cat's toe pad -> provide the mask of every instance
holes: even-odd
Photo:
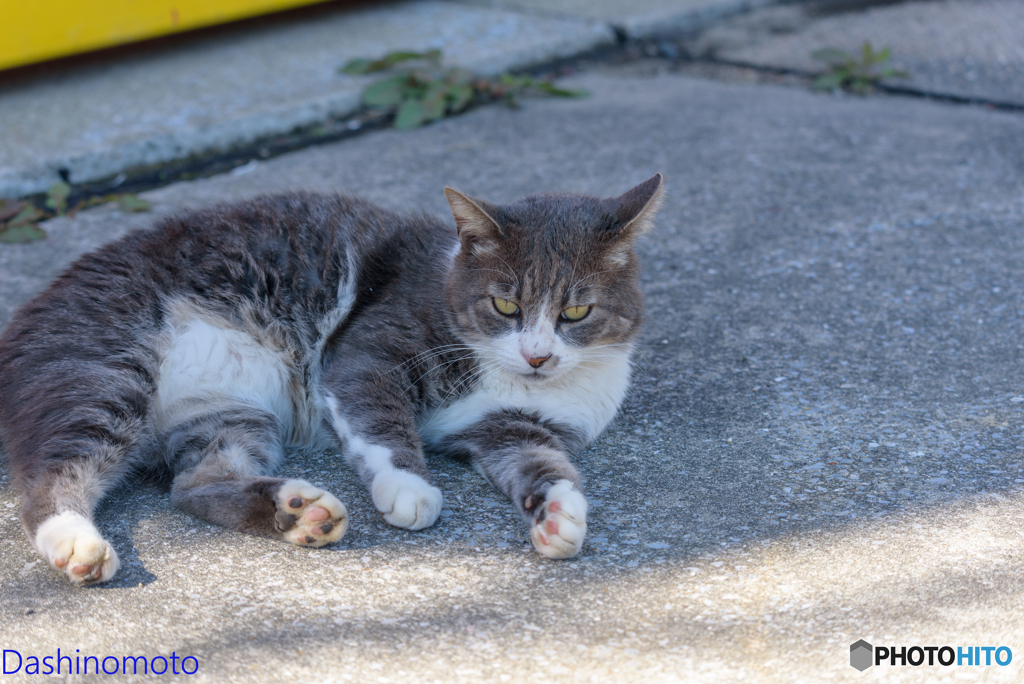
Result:
[[[61,570],[72,583],[80,585],[104,582],[112,578],[119,566],[119,560],[112,546],[104,540],[91,522],[79,514],[66,512],[49,519],[40,526],[36,535],[36,546],[53,566]]]
[[[277,513],[275,517],[276,525],[286,541],[300,546],[319,547],[339,540],[346,532],[348,525],[348,518],[345,506],[333,495],[302,480],[295,479],[287,481],[279,490],[277,496]]]
[[[443,497],[439,489],[429,484],[421,477],[412,473],[396,469],[392,469],[377,474],[373,480],[372,495],[375,506],[383,514],[386,521],[394,526],[411,530],[418,530],[431,526],[440,514],[443,502]]]
[[[569,480],[559,480],[548,490],[543,504],[539,507],[530,533],[535,549],[544,556],[558,559],[571,557],[577,554],[582,547],[586,531],[586,515],[588,506],[585,498]]]

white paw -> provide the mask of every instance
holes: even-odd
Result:
[[[105,582],[112,578],[119,567],[119,560],[112,546],[104,540],[93,524],[79,513],[65,512],[46,520],[37,530],[35,544],[40,553],[55,567],[63,571],[70,581],[77,585]]]
[[[335,496],[300,479],[287,480],[278,491],[276,522],[286,541],[301,546],[319,547],[340,540],[347,530],[348,520],[346,508]]]
[[[586,500],[569,480],[559,480],[549,490],[531,528],[531,536],[535,549],[541,554],[550,558],[562,559],[576,555],[582,547],[586,531],[586,516],[588,505]]]
[[[415,474],[397,469],[391,469],[377,474],[374,478],[371,490],[372,498],[377,509],[383,514],[386,521],[397,527],[413,530],[419,530],[434,524],[442,508],[443,498],[440,490],[432,486]]]

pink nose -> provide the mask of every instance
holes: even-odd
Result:
[[[525,357],[530,366],[534,368],[539,368],[552,356],[550,355],[543,357]]]

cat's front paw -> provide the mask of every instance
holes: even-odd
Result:
[[[275,516],[275,525],[286,541],[300,546],[319,547],[339,540],[347,530],[348,520],[346,508],[335,496],[300,479],[292,479],[283,484],[277,494],[277,512]]]
[[[440,489],[432,486],[419,476],[403,470],[393,469],[376,474],[371,490],[373,500],[376,507],[384,516],[385,520],[392,525],[409,530],[419,530],[433,525],[440,513],[444,501]]]
[[[558,480],[546,493],[543,503],[538,506],[530,532],[534,547],[541,555],[557,559],[569,558],[577,554],[582,547],[586,531],[586,517],[588,506],[586,499],[569,480]],[[527,506],[533,503],[529,501]]]
[[[77,585],[93,584],[107,581],[113,577],[119,567],[119,560],[112,546],[104,540],[92,523],[80,514],[65,512],[47,519],[38,529],[35,538],[36,547],[52,566],[62,571],[71,582]]]

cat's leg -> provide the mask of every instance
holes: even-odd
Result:
[[[564,431],[561,435],[535,417],[516,410],[507,410],[489,414],[482,420],[468,429],[447,439],[442,448],[456,455],[468,456],[476,469],[511,499],[530,528],[530,535],[536,550],[544,556],[560,559],[575,556],[582,547],[586,531],[587,501],[583,494],[580,476],[570,461],[566,444],[573,437]]]
[[[327,396],[327,402],[332,426],[340,441],[347,461],[354,467],[369,490],[375,506],[389,524],[414,531],[433,525],[441,511],[443,500],[440,490],[430,484],[430,478],[411,416],[406,425],[399,414],[389,418],[364,412],[370,407],[343,403],[335,396]]]
[[[248,533],[277,538],[301,546],[318,547],[339,540],[347,530],[348,519],[345,507],[335,496],[300,479],[286,479],[268,476],[281,460],[282,446],[277,418],[269,411],[246,403],[218,402],[218,408],[195,412],[166,433],[166,451],[173,460],[175,475],[170,499],[176,507],[209,522]]]
[[[111,544],[100,534],[93,521],[93,512],[102,498],[131,474],[141,454],[148,453],[153,443],[152,433],[143,415],[145,406],[145,386],[129,378],[105,387],[107,394],[96,391],[92,397],[72,399],[52,391],[45,402],[19,406],[21,414],[6,435],[6,445],[14,476],[22,495],[21,519],[27,535],[44,558],[76,585],[108,581],[119,568],[118,556]],[[81,376],[89,377],[84,369]]]
[[[389,373],[389,368],[375,364],[363,354],[358,362],[332,367],[324,379],[324,394],[329,414],[328,419],[347,461],[355,469],[370,492],[375,506],[388,523],[400,528],[419,530],[433,525],[440,513],[443,502],[442,492],[431,484],[415,419],[403,391],[405,383],[404,376]]]
[[[139,459],[152,445],[152,434],[145,416],[150,385],[145,374],[80,363],[73,365],[73,377],[62,377],[43,365],[25,384],[31,386],[14,401],[5,402],[5,446],[14,476],[22,495],[21,520],[28,536],[43,557],[77,586],[110,580],[119,568],[118,554],[93,523],[93,512],[103,497],[130,475]],[[132,359],[142,369],[144,360]]]
[[[36,473],[24,491],[22,499],[22,520],[27,533],[42,556],[73,583],[79,585],[105,582],[112,578],[120,566],[118,557],[112,545],[106,541],[93,523],[93,512],[100,499],[123,479],[129,470],[123,447],[104,443],[95,445],[91,452],[78,458],[50,459],[45,470]]]

